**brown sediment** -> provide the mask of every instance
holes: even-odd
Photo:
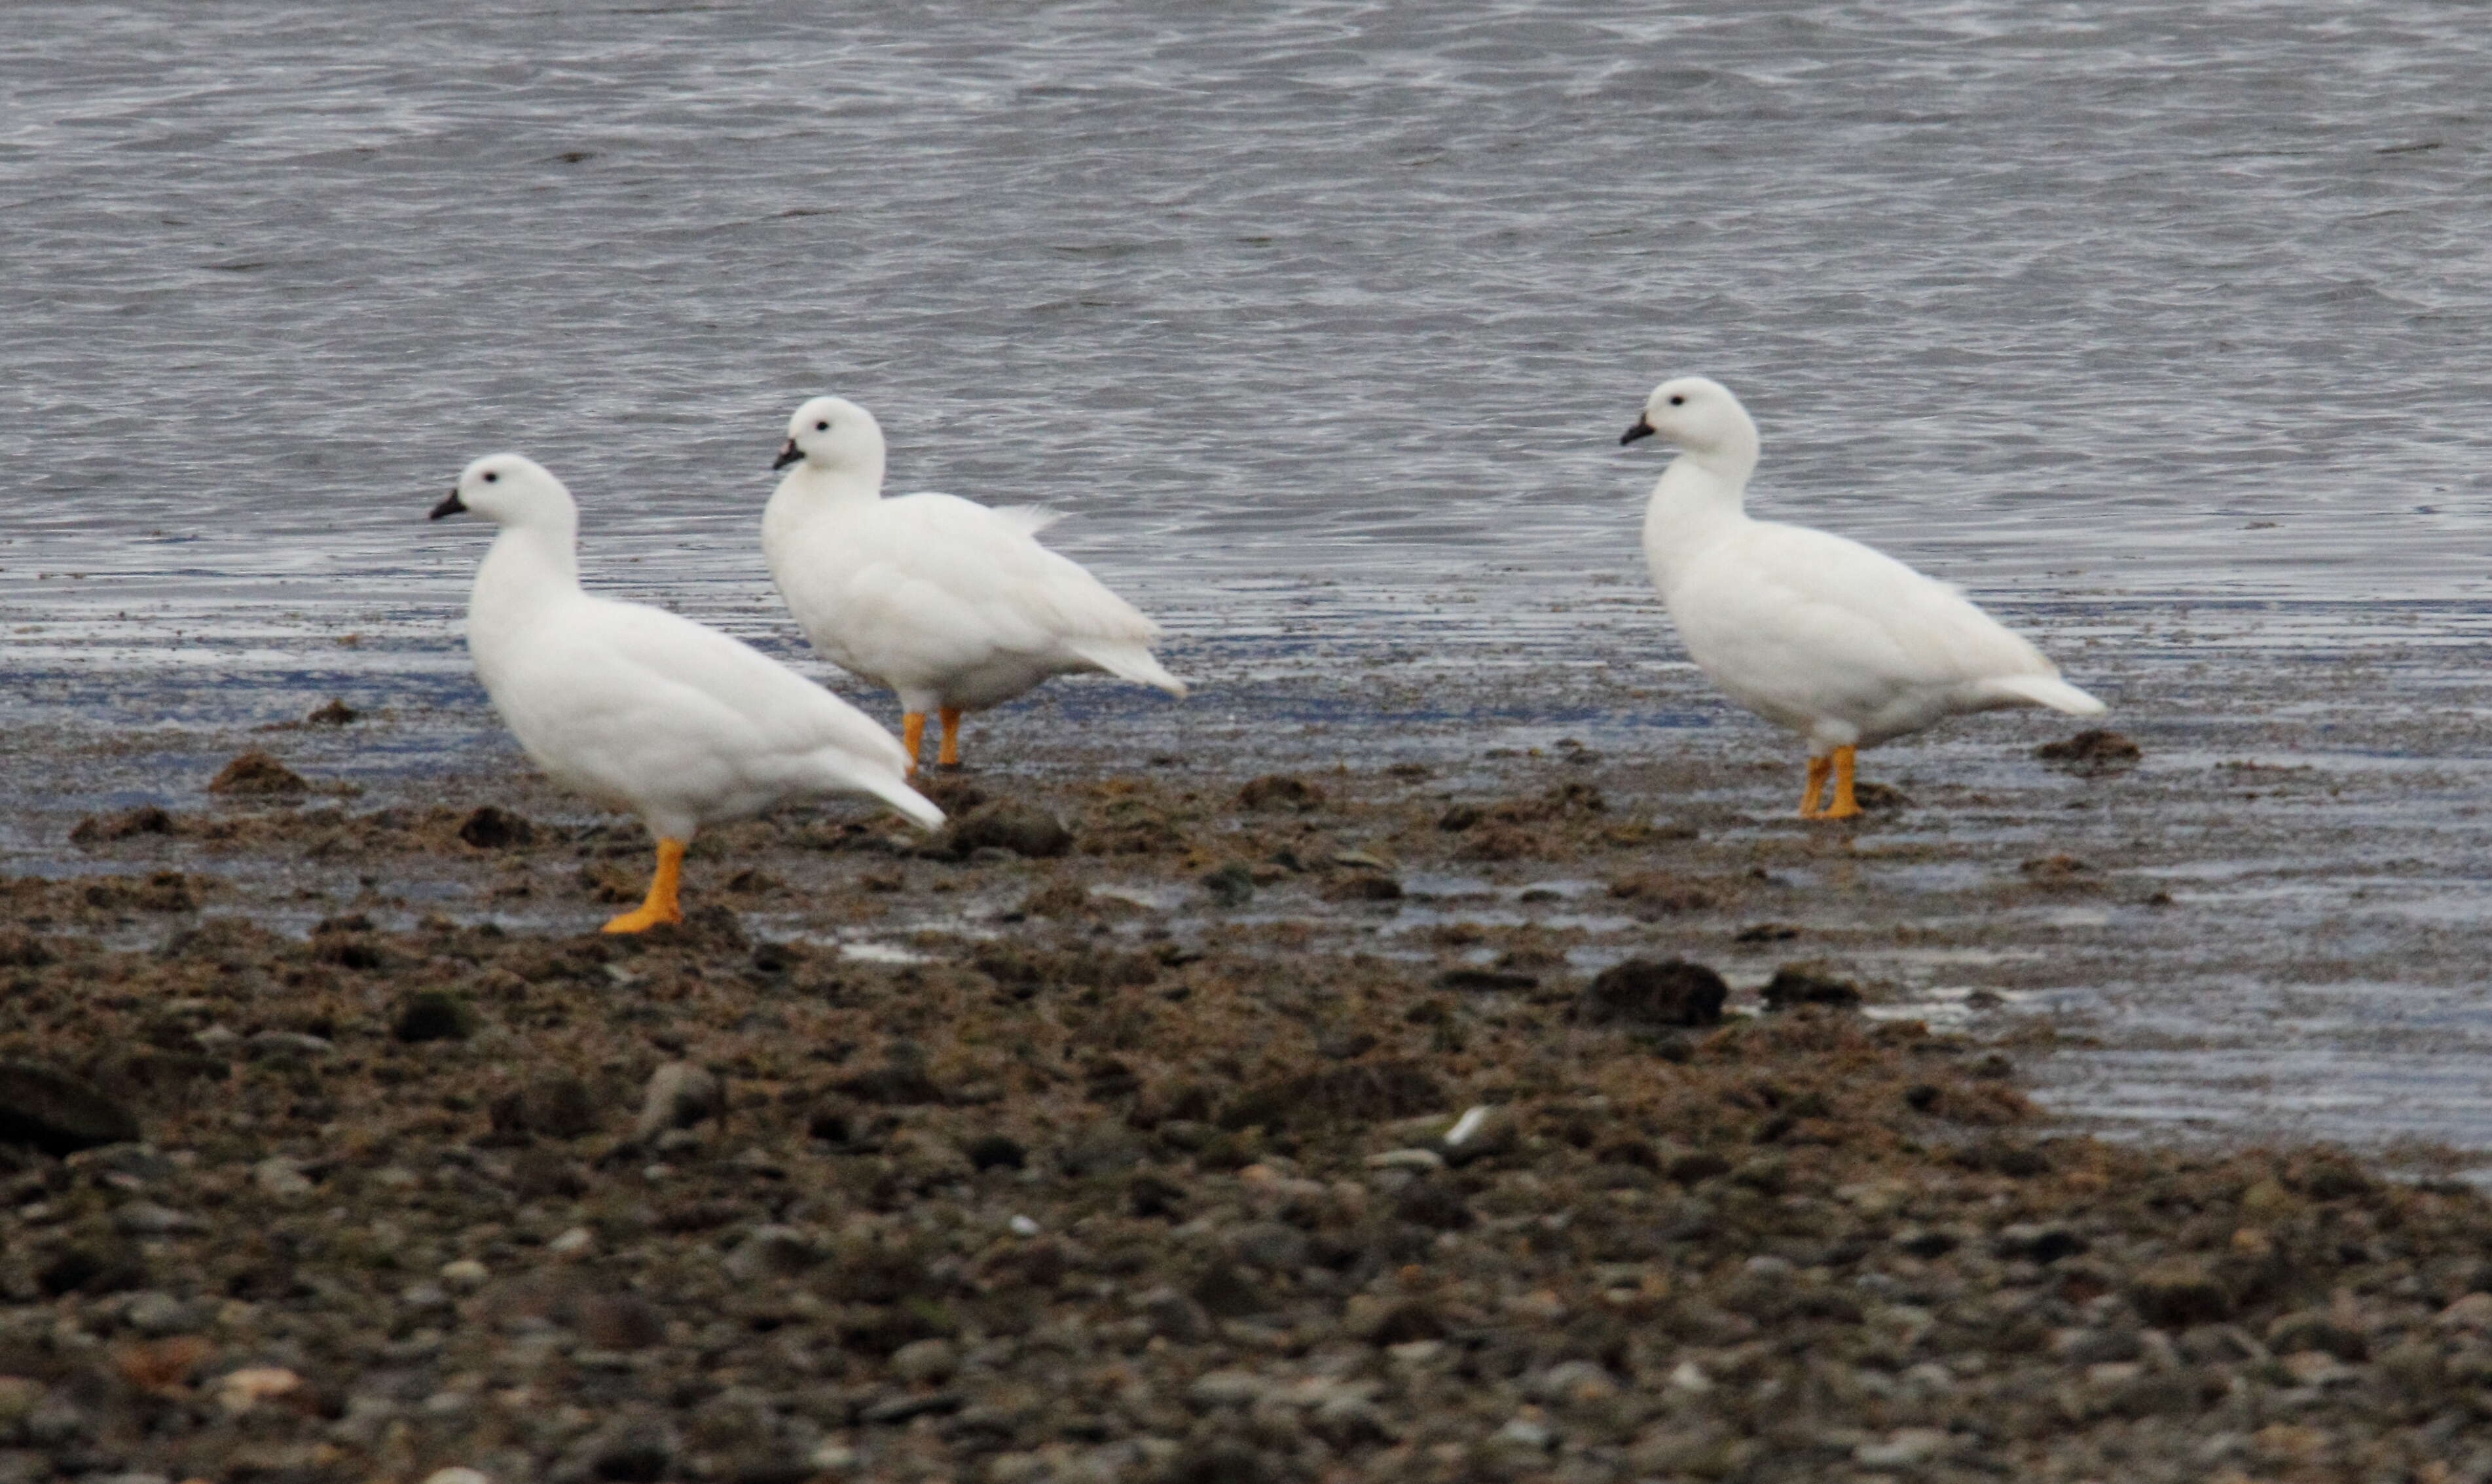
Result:
[[[364,1480],[468,1464],[497,1478],[1305,1479],[2363,1476],[2464,1460],[2476,1385],[2492,1362],[2492,1207],[2465,1185],[2399,1183],[2329,1150],[2189,1151],[2112,1144],[2056,1130],[2017,1087],[2016,1036],[1971,1037],[1893,1015],[1894,987],[1852,964],[1874,941],[1998,942],[1985,926],[1822,913],[1823,884],[1952,854],[1865,833],[1765,833],[1713,805],[1652,811],[1635,778],[1514,758],[1484,792],[1407,769],[1247,778],[941,781],[961,825],[934,841],[851,810],[709,831],[687,867],[688,921],[629,939],[596,934],[607,900],[637,895],[647,843],[526,787],[452,804],[122,813],[77,828],[89,874],[0,885],[0,1064],[87,1147],[23,1137],[11,1148],[0,1233],[0,1445],[74,1471]],[[2117,866],[2000,843],[1972,864],[1958,905],[2143,895]]]

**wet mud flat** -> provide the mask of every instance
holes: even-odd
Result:
[[[2071,990],[2235,972],[2321,987],[2347,973],[2461,980],[2467,931],[2279,937],[2209,880],[2348,872],[2361,832],[2314,833],[2312,814],[2367,787],[2358,770],[2267,761],[2242,734],[2032,756],[2068,728],[2009,717],[1875,757],[1886,805],[1847,829],[1792,820],[1798,768],[1760,732],[1700,729],[1667,752],[1585,738],[1482,748],[1476,723],[1412,723],[1383,763],[1325,765],[1321,728],[1202,727],[1191,754],[1061,726],[1066,692],[976,737],[1001,761],[931,785],[957,821],[941,839],[836,805],[708,833],[691,854],[684,926],[619,939],[593,931],[643,886],[647,844],[503,766],[400,781],[344,765],[389,741],[388,718],[184,740],[185,788],[143,743],[25,741],[74,779],[18,840],[0,937],[0,1087],[11,1120],[0,1221],[0,1477],[417,1478],[456,1466],[506,1479],[2309,1479],[2492,1477],[2480,1402],[2492,1374],[2492,1214],[2459,1152],[2410,1149],[2399,1166],[2319,1146],[2100,1139],[2034,1103],[2093,1032]]]

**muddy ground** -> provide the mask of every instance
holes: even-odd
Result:
[[[1270,774],[1249,749],[1016,767],[1006,730],[986,766],[932,785],[958,822],[940,838],[841,805],[707,833],[691,853],[685,925],[624,940],[593,931],[644,884],[646,842],[508,769],[358,787],[323,774],[372,719],[227,740],[276,757],[57,823],[42,869],[0,883],[0,1098],[8,1138],[0,1215],[0,1478],[418,1480],[449,1468],[515,1480],[2492,1479],[2492,1206],[2462,1179],[2322,1149],[2106,1143],[2040,1114],[2025,1076],[2067,1033],[2050,992],[2146,954],[2183,960],[2221,921],[2172,885],[2203,845],[2133,821],[2199,818],[2304,777],[2138,768],[2116,749],[2032,757],[2070,729],[2020,719],[1979,738],[1994,759],[1971,781],[1877,755],[1887,805],[1848,827],[1797,823],[1795,758],[1609,757],[1582,745]]]

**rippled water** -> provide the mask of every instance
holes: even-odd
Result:
[[[1558,666],[1585,649],[1670,651],[1640,588],[1639,502],[1661,460],[1614,441],[1661,375],[1703,370],[1742,392],[1767,443],[1756,508],[1859,534],[2023,611],[2170,659],[2171,685],[2132,684],[2122,724],[2152,731],[2137,703],[2215,692],[2290,692],[2297,633],[2438,658],[2381,712],[2447,707],[2447,677],[2480,662],[2492,436],[2492,26],[2465,3],[1518,4],[344,6],[245,0],[188,7],[15,0],[0,36],[0,612],[14,677],[0,720],[233,723],[341,684],[475,700],[449,637],[485,533],[421,518],[467,459],[505,446],[536,454],[583,496],[592,575],[786,645],[754,543],[786,410],[826,389],[873,405],[892,436],[894,484],[1065,507],[1061,543],[1172,620],[1182,653],[1231,673],[1326,663]],[[2175,598],[2263,604],[2264,637],[2180,657],[2144,637]],[[2423,751],[2482,748],[2438,726]]]

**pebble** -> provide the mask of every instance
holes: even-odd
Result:
[[[422,1480],[422,1484],[494,1484],[493,1480],[487,1474],[475,1469],[464,1467],[450,1467],[434,1470]]]
[[[130,1110],[82,1078],[35,1062],[0,1060],[0,1128],[10,1139],[56,1156],[141,1138],[138,1122]]]
[[[282,1200],[293,1200],[312,1194],[315,1188],[313,1181],[304,1174],[299,1161],[280,1156],[271,1156],[252,1167],[253,1183],[264,1193]]]
[[[215,1386],[218,1403],[228,1413],[238,1415],[251,1410],[262,1403],[296,1392],[304,1385],[301,1377],[291,1370],[269,1366],[253,1366],[235,1370],[219,1379]]]
[[[159,1236],[179,1234],[205,1230],[205,1223],[195,1215],[148,1202],[132,1202],[117,1207],[113,1213],[113,1227],[126,1234],[140,1236]]]
[[[724,1092],[716,1077],[700,1064],[677,1060],[660,1066],[646,1083],[641,1109],[635,1125],[636,1137],[646,1141],[664,1130],[688,1127],[724,1110]]]
[[[444,1263],[438,1271],[437,1276],[444,1287],[454,1292],[472,1292],[483,1287],[490,1277],[489,1268],[482,1262],[472,1259],[460,1259]]]
[[[1854,1449],[1854,1461],[1864,1468],[1881,1469],[1914,1468],[1937,1457],[1947,1441],[1947,1433],[1928,1428],[1905,1428],[1894,1432],[1883,1441],[1864,1441]]]

